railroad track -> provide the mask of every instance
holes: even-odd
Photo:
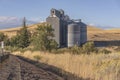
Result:
[[[0,53],[0,63],[1,63],[8,58],[9,58],[9,53],[7,52],[3,53]]]
[[[11,55],[10,54],[8,60],[4,61],[0,66],[0,80],[64,80],[64,79],[55,74],[44,70],[35,66],[34,65],[27,62],[15,56]]]

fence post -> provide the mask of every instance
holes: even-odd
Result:
[[[4,41],[1,41],[1,53],[5,52],[4,51]]]

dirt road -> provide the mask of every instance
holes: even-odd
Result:
[[[34,65],[22,60],[15,56],[11,55],[10,55],[9,59],[8,59],[1,64],[0,65],[0,80],[64,80],[64,79],[53,73],[46,71],[35,66]]]

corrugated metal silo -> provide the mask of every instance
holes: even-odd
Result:
[[[80,26],[78,24],[72,23],[73,24],[69,24],[68,26],[68,30],[67,37],[68,35],[67,41],[67,45],[68,47],[72,47],[72,46],[76,45],[80,46]]]
[[[80,33],[81,37],[81,44],[84,44],[87,40],[87,28],[86,24],[85,24],[81,22],[79,24],[81,28],[80,32],[81,30],[81,35]]]

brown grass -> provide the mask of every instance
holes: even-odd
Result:
[[[34,57],[36,55],[41,57],[40,62],[46,63],[47,64],[52,65],[56,67],[60,68],[66,71],[76,75],[80,77],[85,78],[85,79],[88,78],[95,80],[118,80],[120,79],[119,75],[120,77],[120,55],[119,53],[103,54],[97,54],[83,55],[85,54],[79,55],[73,55],[68,53],[62,54],[54,54],[38,52],[34,52],[26,51],[25,53],[15,52],[14,54],[23,56],[27,58],[29,58],[33,60],[35,60]]]
[[[120,29],[113,29],[105,30],[97,28],[93,26],[89,26],[88,25],[87,30],[88,41],[107,41],[120,40]]]
[[[14,54],[23,56],[30,59],[35,60],[34,56],[37,56],[35,55],[42,57],[40,58],[40,62],[41,62],[55,66],[62,69],[66,71],[74,74],[78,76],[87,79],[85,78],[89,78],[95,80],[120,80],[120,53],[103,54],[98,54],[82,55],[73,55],[68,53],[62,54],[55,54],[45,53],[47,54],[40,52],[34,52],[26,51],[25,53],[15,52],[14,53]],[[86,28],[88,29],[88,40],[106,40],[120,40],[120,31],[118,29],[110,30],[104,30],[96,28],[91,26],[91,27]],[[3,32],[8,32],[6,33],[9,37],[11,32],[12,35],[16,33],[12,33],[17,29],[12,29],[8,30],[4,30]],[[28,28],[31,28],[28,30],[32,30],[37,26],[35,25],[32,26]]]
[[[0,30],[0,32],[4,33],[6,35],[10,38],[16,35],[17,34],[17,30],[18,32],[22,27],[21,25],[20,27],[12,28]],[[39,23],[27,26],[27,27],[30,32],[35,30],[36,29],[38,25],[42,25],[46,23],[44,21],[43,23]]]
[[[102,41],[100,40],[105,41],[116,40],[120,40],[120,29],[113,29],[105,30],[98,28],[94,26],[87,26],[87,35],[88,41]],[[2,32],[6,35],[11,38],[11,37],[16,35],[17,31],[21,29],[21,27],[15,27],[17,28],[13,28],[0,30],[0,32]],[[41,25],[46,23],[45,22],[43,23],[34,24],[29,26],[28,25],[28,30],[32,31],[36,30],[34,29],[37,28],[37,25]]]

